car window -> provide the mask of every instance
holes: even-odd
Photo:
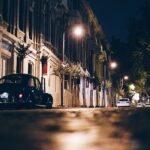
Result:
[[[121,99],[118,101],[129,101],[129,99]]]
[[[0,84],[3,84],[4,83],[4,79],[0,79]]]
[[[28,83],[29,88],[30,87],[34,87],[35,86],[34,79],[35,78],[29,78]]]
[[[17,84],[21,84],[22,82],[22,78],[18,77],[12,77],[10,78],[11,77],[7,78],[1,79],[1,83],[8,83],[11,84],[9,83],[15,84],[13,83]]]
[[[36,88],[40,89],[40,83],[38,79],[35,79]]]

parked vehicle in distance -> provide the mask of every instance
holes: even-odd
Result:
[[[38,78],[28,74],[11,74],[9,75],[3,76],[0,80],[0,103],[5,104],[13,104],[17,106],[34,106],[41,105],[46,107],[47,108],[52,108],[53,103],[53,99],[51,95],[47,93],[46,93],[42,90],[42,86]]]
[[[131,103],[130,104],[130,99],[128,98],[122,98],[118,100],[117,99],[116,106],[119,107],[130,107]]]

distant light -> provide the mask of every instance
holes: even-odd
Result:
[[[130,78],[127,76],[128,75],[124,76],[124,80],[128,80]]]
[[[118,66],[116,62],[111,62],[110,65],[111,69],[114,69],[118,67],[116,66]]]

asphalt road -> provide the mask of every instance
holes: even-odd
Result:
[[[0,110],[0,150],[150,150],[150,108],[123,108],[125,109],[111,108],[104,109],[100,108],[78,108],[74,109],[70,108],[68,109],[54,109],[48,110],[44,109],[14,110]]]

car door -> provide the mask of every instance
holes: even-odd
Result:
[[[41,95],[40,84],[37,78],[33,77],[30,77],[28,81],[28,86],[30,87],[30,91],[33,99],[34,99],[34,103],[35,103],[39,104],[41,100]]]
[[[36,102],[39,104],[42,104],[43,94],[43,92],[41,88],[41,84],[38,78],[34,78],[35,86],[36,91],[35,89],[36,98]]]

